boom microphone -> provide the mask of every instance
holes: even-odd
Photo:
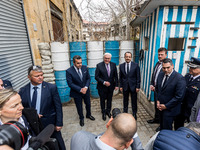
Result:
[[[36,137],[32,137],[29,142],[29,148],[26,150],[36,150],[42,146],[48,141],[49,141],[50,137],[54,131],[54,125],[52,124],[50,124],[40,132]]]

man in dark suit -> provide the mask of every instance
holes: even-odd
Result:
[[[162,67],[163,72],[160,72],[160,75],[159,73],[156,86],[156,90],[158,94],[157,99],[157,107],[160,111],[160,129],[167,129],[172,130],[172,124],[175,118],[180,112],[181,107],[181,103],[183,99],[185,92],[186,83],[184,77],[179,73],[174,70],[174,66],[172,60],[168,58],[167,58],[163,60]]]
[[[70,96],[74,98],[74,99],[79,117],[80,121],[80,126],[84,126],[84,119],[82,105],[82,99],[84,99],[84,102],[86,106],[86,118],[88,118],[91,120],[95,120],[95,119],[91,114],[90,94],[89,86],[90,82],[90,76],[88,70],[86,66],[82,65],[82,59],[80,56],[76,55],[73,58],[73,63],[74,65],[69,68],[66,72],[66,76],[67,82],[70,88],[71,88],[70,92]]]
[[[135,118],[136,120],[137,106],[137,93],[139,92],[140,88],[140,69],[137,63],[135,63],[131,61],[132,57],[132,53],[130,52],[126,52],[124,55],[125,60],[126,62],[120,65],[120,85],[120,91],[123,92],[123,110],[126,114],[128,111],[129,92],[130,94],[131,92],[131,97],[132,111],[133,115]]]
[[[150,88],[152,92],[153,90],[154,94],[154,102],[155,114],[154,119],[146,121],[150,124],[157,123],[159,123],[159,117],[160,119],[159,112],[159,111],[157,107],[157,93],[155,89],[156,85],[157,78],[159,73],[160,73],[161,70],[162,72],[162,62],[167,56],[167,52],[166,48],[162,47],[158,49],[158,60],[159,60],[156,64],[153,70],[152,76],[151,79]],[[159,127],[155,130],[159,131]]]
[[[0,89],[12,87],[12,85],[10,81],[8,80],[4,80],[0,79]]]
[[[112,98],[114,89],[117,90],[118,88],[118,78],[116,64],[112,62],[111,61],[111,56],[113,56],[109,53],[105,53],[104,56],[104,61],[97,64],[95,72],[95,78],[97,81],[97,85],[98,93],[100,97],[100,101],[102,116],[102,118],[105,122],[106,118],[106,113],[110,119],[111,116],[110,111],[111,111],[112,103]],[[105,107],[105,102],[107,99],[107,107]]]
[[[50,124],[54,124],[55,126],[55,130],[53,134],[52,133],[52,138],[56,138],[58,142],[59,148],[61,150],[66,150],[65,146],[60,130],[62,129],[63,123],[63,117],[62,106],[60,98],[58,94],[57,87],[56,85],[48,83],[43,81],[43,75],[42,68],[39,66],[30,66],[28,70],[28,77],[30,81],[28,84],[20,89],[19,93],[21,97],[23,106],[26,108],[34,108],[36,109],[43,126],[45,127]]]
[[[175,126],[174,124],[176,131],[179,127],[183,127],[184,125],[185,120],[187,120],[189,123],[189,118],[191,114],[191,110],[195,102],[200,91],[200,59],[198,59],[193,57],[192,56],[191,61],[188,65],[190,67],[189,69],[189,73],[185,75],[186,85],[186,91],[181,108],[181,114],[176,117],[175,122]]]

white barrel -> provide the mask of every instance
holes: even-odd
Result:
[[[132,54],[132,58],[134,58],[134,49],[133,51],[134,47],[134,41],[132,40],[128,41],[121,41],[120,46],[120,64],[124,62],[125,62],[124,56],[125,52],[131,52]]]
[[[101,41],[89,41],[91,42],[87,42],[88,54],[88,67],[91,68],[96,67],[96,66],[98,63],[103,61],[103,42]]]
[[[60,42],[52,42],[51,45],[52,58],[52,62],[54,66],[54,70],[58,71],[62,71],[65,70],[70,67],[69,51],[69,47],[67,42],[62,43]]]

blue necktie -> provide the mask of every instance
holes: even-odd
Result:
[[[127,74],[129,74],[129,63],[127,63]]]
[[[78,74],[82,82],[82,76],[80,72],[80,69],[78,69]]]
[[[164,87],[168,79],[168,75],[164,75],[166,76],[162,87]]]
[[[37,88],[39,87],[33,87],[34,90],[32,98],[31,106],[32,108],[36,108],[37,94]]]

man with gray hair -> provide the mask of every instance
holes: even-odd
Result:
[[[84,131],[80,131],[74,134],[71,140],[71,150],[122,150],[129,147],[133,141],[133,137],[136,132],[137,129],[136,122],[134,118],[131,114],[123,113],[117,115],[114,119],[112,117],[107,124],[107,129],[103,135],[101,135],[97,136],[91,133]]]
[[[109,119],[111,117],[110,110],[111,112],[112,102],[112,98],[114,89],[117,90],[118,88],[118,77],[116,65],[115,63],[111,62],[111,57],[113,56],[109,53],[105,53],[103,58],[104,60],[104,61],[97,64],[95,72],[95,78],[97,82],[97,85],[98,93],[100,97],[100,103],[102,115],[102,119],[105,121],[106,119],[106,115],[108,115]],[[105,102],[107,99],[107,107],[105,107]]]
[[[55,126],[55,130],[52,136],[52,138],[56,138],[58,142],[59,148],[61,150],[66,150],[65,145],[60,131],[61,131],[63,124],[63,114],[61,101],[57,90],[57,86],[43,81],[43,72],[41,67],[39,66],[30,66],[28,70],[28,77],[30,81],[28,84],[20,89],[19,93],[21,97],[23,106],[26,108],[35,108],[41,121],[43,126],[45,127],[49,125],[50,124],[54,124]]]

